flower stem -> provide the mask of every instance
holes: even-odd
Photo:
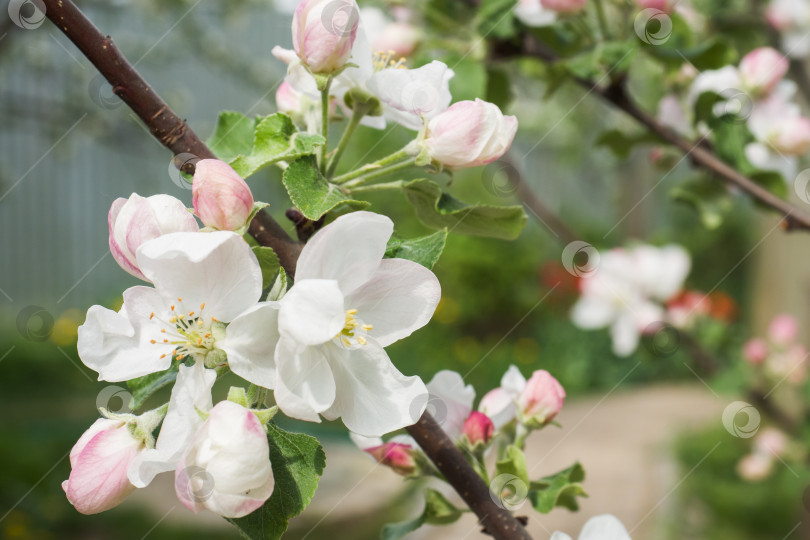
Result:
[[[410,152],[405,148],[393,153],[388,156],[377,161],[354,170],[334,178],[332,182],[337,184],[341,184],[353,179],[357,178],[378,170],[382,167],[402,160],[410,156]]]
[[[365,113],[363,109],[358,107],[353,110],[351,118],[342,135],[334,154],[329,163],[326,173],[327,178],[332,176],[335,172],[340,159],[347,146],[350,139]]]
[[[602,0],[595,0],[594,4],[596,10],[598,21],[602,36],[602,40],[606,41],[610,39],[610,34],[608,28],[607,20]]]
[[[355,188],[372,180],[410,167],[414,165],[415,157],[411,157],[407,160],[384,167],[373,169],[366,174],[358,177],[349,182],[345,183],[344,187],[350,190]]]
[[[326,174],[328,143],[329,121],[329,94],[331,83],[331,76],[326,82],[323,89],[321,89],[322,123],[322,134],[324,138],[324,143],[321,148],[320,168],[322,173]]]
[[[357,187],[351,190],[353,192],[367,192],[380,191],[401,189],[405,184],[405,182],[401,180],[396,181],[369,185],[370,186],[363,186]]]

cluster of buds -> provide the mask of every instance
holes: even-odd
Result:
[[[783,380],[795,384],[800,384],[807,380],[807,363],[808,352],[805,346],[798,342],[799,328],[798,322],[793,316],[783,314],[775,317],[768,326],[767,339],[754,338],[745,343],[743,350],[743,355],[747,362],[756,368],[760,373],[776,380]]]
[[[788,437],[781,431],[774,428],[765,428],[757,434],[754,439],[751,452],[740,459],[737,465],[737,471],[741,478],[750,482],[760,481],[768,477],[773,469],[775,460],[781,459],[788,447]]]

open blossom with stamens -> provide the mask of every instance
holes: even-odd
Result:
[[[108,217],[110,251],[116,261],[125,271],[138,278],[148,280],[141,271],[136,260],[137,249],[144,243],[161,235],[176,232],[192,232],[198,230],[197,222],[181,201],[168,195],[160,194],[145,198],[133,193],[128,199],[120,198],[116,199],[111,206]]]
[[[351,431],[367,436],[378,436],[414,423],[424,410],[427,389],[419,377],[406,377],[395,368],[383,348],[421,328],[430,320],[440,297],[440,287],[434,273],[419,264],[404,259],[383,259],[387,243],[394,225],[387,217],[367,212],[355,212],[339,218],[316,234],[304,248],[298,261],[294,283],[282,300],[260,310],[276,320],[279,334],[274,354],[268,358],[240,357],[228,353],[229,365],[236,374],[263,386],[274,388],[277,405],[289,416],[318,423],[320,414],[330,420],[340,417]]]
[[[178,360],[189,358],[214,364],[225,358],[221,351],[236,355],[254,353],[252,347],[264,337],[257,333],[252,338],[235,332],[235,338],[229,341],[226,336],[225,323],[236,323],[243,314],[249,318],[258,304],[262,288],[261,270],[254,254],[238,234],[225,231],[207,233],[175,233],[162,236],[142,245],[137,252],[138,266],[155,287],[137,286],[123,292],[124,305],[118,313],[100,306],[93,306],[88,310],[86,322],[78,330],[78,351],[82,362],[99,373],[99,380],[123,381],[164,370],[170,366],[173,355]]]

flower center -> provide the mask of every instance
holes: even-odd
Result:
[[[345,323],[343,329],[335,336],[345,347],[349,348],[355,345],[364,345],[368,342],[364,336],[373,329],[373,325],[365,324],[358,320],[356,316],[358,312],[357,308],[346,310]]]
[[[409,69],[404,65],[406,60],[404,57],[396,58],[396,52],[390,49],[388,52],[378,51],[373,52],[372,58],[372,62],[375,73],[381,71],[384,69]]]
[[[177,297],[177,305],[170,305],[170,317],[166,320],[162,319],[151,313],[149,318],[158,320],[166,327],[160,329],[162,340],[151,339],[151,344],[176,345],[173,353],[179,361],[189,356],[196,357],[204,357],[214,348],[215,340],[211,326],[218,322],[216,318],[204,316],[205,302],[201,304],[198,312],[185,310],[181,298]],[[164,358],[167,354],[163,354],[160,358]]]

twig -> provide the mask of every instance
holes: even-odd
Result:
[[[728,184],[734,185],[760,202],[783,215],[783,230],[810,230],[810,216],[792,204],[780,198],[724,162],[703,145],[696,144],[663,125],[650,115],[641,109],[629,95],[623,81],[619,80],[607,86],[601,86],[594,81],[573,76],[575,82],[589,91],[601,97],[636,120],[661,140],[674,146],[690,157],[692,162]],[[511,58],[521,56],[531,56],[553,64],[562,59],[545,44],[534,37],[526,35],[521,46],[516,47],[513,43],[495,42],[492,53],[495,58]]]
[[[144,122],[159,142],[176,154],[189,153],[201,158],[215,158],[213,153],[149,86],[112,43],[111,39],[102,35],[98,30],[70,0],[43,0],[46,7],[46,16],[57,25],[113,86],[113,90]],[[532,540],[517,519],[493,502],[488,487],[469,465],[459,451],[427,412],[409,430],[425,452],[478,516],[489,532],[498,540]],[[250,232],[259,243],[274,248],[287,272],[294,275],[296,262],[302,245],[294,241],[268,213],[261,211],[250,225]]]

